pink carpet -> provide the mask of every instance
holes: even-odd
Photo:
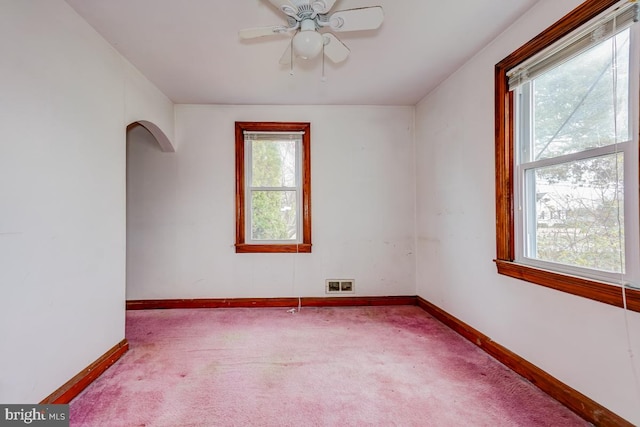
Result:
[[[449,426],[587,426],[586,422],[415,306],[390,307],[302,308],[301,313],[291,314],[284,309],[204,309],[127,311],[127,336],[132,350],[70,403],[71,426]]]

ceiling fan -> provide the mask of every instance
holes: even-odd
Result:
[[[287,25],[279,25],[244,29],[239,31],[239,37],[244,40],[286,33],[295,33],[288,47],[280,60],[280,64],[289,64],[293,62],[293,56],[304,59],[311,59],[323,52],[326,57],[335,63],[339,63],[347,59],[350,51],[336,36],[329,32],[320,32],[326,28],[336,32],[356,31],[376,29],[381,25],[384,18],[382,7],[378,6],[368,7],[329,12],[337,0],[268,0],[287,16]]]

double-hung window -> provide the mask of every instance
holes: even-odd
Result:
[[[236,122],[236,252],[311,252],[310,181],[310,123]]]
[[[627,305],[627,296],[639,310],[640,269],[638,194],[638,84],[639,66],[636,3],[615,1],[589,1],[496,66],[496,156],[498,269],[501,273],[616,305]],[[623,295],[616,286],[630,291]]]

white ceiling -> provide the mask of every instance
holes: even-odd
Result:
[[[414,105],[430,91],[534,4],[538,0],[338,0],[332,11],[380,4],[384,8],[385,20],[378,30],[335,34],[352,50],[349,58],[341,64],[325,63],[326,82],[321,81],[321,58],[310,61],[296,60],[293,77],[289,72],[289,67],[278,63],[288,44],[289,36],[275,36],[240,42],[237,33],[240,28],[286,24],[283,14],[266,0],[66,0],[72,7],[175,103],[220,104],[297,104]]]

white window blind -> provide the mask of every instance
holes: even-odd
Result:
[[[260,132],[244,131],[244,137],[245,141],[251,141],[255,140],[266,141],[272,141],[295,140],[301,140],[304,131],[280,132],[262,131]]]
[[[607,12],[582,27],[573,34],[557,43],[545,49],[512,69],[507,74],[510,91],[511,90],[541,75],[551,69],[582,53],[604,40],[631,26],[634,22],[638,22],[638,4],[634,1],[624,0]]]

